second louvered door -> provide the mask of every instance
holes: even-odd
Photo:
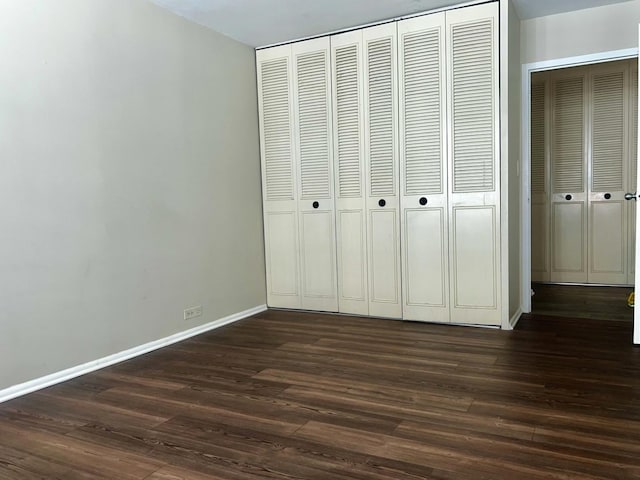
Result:
[[[446,42],[447,62],[449,157],[449,229],[451,322],[456,323],[501,325],[500,243],[500,188],[498,108],[498,7],[497,2],[446,12],[447,34]]]
[[[570,71],[552,80],[552,109],[553,113],[551,147],[552,180],[551,201],[551,261],[550,282],[572,282],[583,283],[587,282],[587,227],[586,148],[584,101],[587,81],[584,73]]]
[[[447,159],[445,113],[446,109],[445,80],[445,13],[440,13],[398,22],[399,60],[401,213],[403,318],[410,320],[441,322],[449,322],[449,290],[447,174]]]
[[[627,247],[628,234],[627,203],[624,199],[627,185],[625,179],[629,154],[628,128],[629,122],[629,66],[628,62],[593,67],[590,76],[590,106],[589,125],[591,142],[589,151],[588,220],[588,283],[621,284],[626,283],[628,270]]]
[[[336,271],[335,212],[333,190],[333,157],[331,123],[331,83],[329,38],[321,38],[292,44],[294,90],[294,120],[296,136],[296,144],[298,199],[301,288],[301,307],[308,310],[338,311]]]
[[[398,129],[397,65],[396,24],[392,23],[362,30],[364,57],[365,160],[367,190],[366,195],[369,304],[369,315],[399,319],[402,315],[401,291],[399,197],[398,170],[399,172],[397,135]]]
[[[334,164],[336,192],[336,215],[339,312],[345,313],[369,315],[366,201],[365,202],[366,182],[364,144],[364,97],[362,45],[362,30],[331,36],[333,76],[333,110]]]

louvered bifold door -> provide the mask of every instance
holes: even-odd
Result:
[[[629,137],[630,143],[629,159],[627,171],[628,171],[628,192],[637,192],[636,178],[637,174],[638,148],[638,60],[634,59],[629,61],[631,65],[630,82],[630,106],[631,116]],[[637,201],[628,201],[628,208],[628,276],[627,283],[633,285],[635,281],[636,223],[636,215]]]
[[[549,155],[548,130],[550,122],[549,93],[550,84],[546,73],[538,73],[532,78],[531,91],[531,140],[530,144],[531,166],[531,275],[532,281],[544,282],[549,281],[549,187]]]
[[[401,293],[399,195],[398,132],[397,59],[396,25],[391,23],[363,30],[365,106],[365,162],[367,181],[366,191],[369,297],[369,315],[393,318],[402,318]]]
[[[291,63],[291,46],[284,46],[256,52],[259,108],[262,181],[265,245],[267,296],[267,303],[270,307],[293,308],[300,308],[298,224],[294,143],[293,104],[291,85],[292,68]]]
[[[401,215],[403,319],[438,322],[449,322],[449,290],[447,176],[445,68],[445,13],[439,13],[398,22],[399,60],[399,76]]]
[[[589,136],[591,140],[588,161],[588,211],[589,215],[588,224],[588,283],[626,284],[628,271],[627,249],[628,233],[627,213],[628,203],[623,199],[627,189],[626,175],[629,158],[629,78],[629,62],[600,65],[592,67],[589,76],[590,113]]]
[[[587,211],[586,150],[585,101],[587,81],[583,70],[576,72],[572,70],[552,80],[552,109],[553,115],[551,137],[552,190],[551,195],[551,263],[550,281],[587,283],[587,224],[588,218]]]
[[[338,311],[335,224],[335,210],[333,190],[333,158],[332,135],[330,46],[328,37],[292,44],[294,91],[294,113],[296,136],[296,146],[301,278],[301,304],[304,309],[324,311]]]
[[[501,325],[500,237],[500,191],[498,105],[498,4],[495,2],[446,12],[447,34],[446,42],[447,58],[449,157],[449,228],[451,321],[455,323]]]
[[[368,298],[367,237],[366,204],[365,197],[366,187],[364,141],[364,103],[362,31],[358,30],[353,32],[332,36],[331,40],[333,83],[333,133],[336,211],[338,282],[338,303],[340,312],[363,315],[369,315]]]

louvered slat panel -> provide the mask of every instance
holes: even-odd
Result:
[[[592,147],[592,191],[596,192],[613,191],[623,190],[624,143],[625,136],[624,107],[625,94],[624,89],[624,71],[593,75],[593,140]]]
[[[360,115],[359,86],[358,48],[356,44],[335,49],[336,100],[337,134],[338,174],[338,193],[341,198],[356,198],[362,196],[361,161]]]
[[[571,192],[584,192],[584,163],[583,159],[584,147],[584,118],[583,85],[584,81],[582,77],[574,77],[556,80],[554,97],[555,111],[555,119],[553,131],[553,163],[554,193]]]
[[[632,150],[630,153],[631,170],[630,187],[630,191],[636,191],[638,151],[638,70],[632,70],[631,75],[632,121],[632,130],[631,134],[633,139],[632,146]]]
[[[434,29],[429,31],[405,35],[403,42],[403,57],[404,69],[403,73],[404,91],[404,131],[405,193],[411,195],[442,193],[442,166],[441,97],[442,88],[440,67],[441,63],[440,30]]]
[[[453,189],[455,193],[494,191],[494,160],[495,156],[494,133],[494,116],[493,112],[494,92],[493,46],[492,42],[494,25],[492,19],[485,19],[454,26],[451,33],[452,49],[453,155]]]
[[[545,157],[545,145],[546,141],[545,134],[545,83],[532,84],[531,91],[531,184],[532,194],[545,193],[545,180],[546,176]]]
[[[298,109],[301,195],[302,199],[330,198],[329,141],[328,101],[327,84],[327,58],[325,50],[297,56],[296,60],[298,103]]]
[[[270,201],[275,200],[294,200],[293,163],[291,147],[289,72],[287,57],[264,62],[261,65],[261,79],[263,119],[263,131],[266,199]]]
[[[367,43],[368,76],[369,138],[370,183],[371,196],[391,195],[395,194],[393,99],[393,65],[392,38],[386,38]]]

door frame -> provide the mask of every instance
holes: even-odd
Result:
[[[629,48],[592,54],[535,62],[522,65],[522,86],[521,95],[522,101],[521,110],[522,114],[521,121],[521,163],[520,167],[521,175],[521,266],[521,308],[523,313],[531,313],[531,202],[530,173],[530,150],[531,144],[530,131],[531,73],[583,65],[594,64],[618,60],[638,58],[639,54],[639,48]]]

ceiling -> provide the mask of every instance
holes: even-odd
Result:
[[[192,21],[205,26],[241,42],[254,47],[268,45],[326,33],[397,17],[458,4],[465,0],[245,0],[151,0],[152,2]],[[588,8],[624,2],[630,0],[512,0],[520,19],[525,19]]]

